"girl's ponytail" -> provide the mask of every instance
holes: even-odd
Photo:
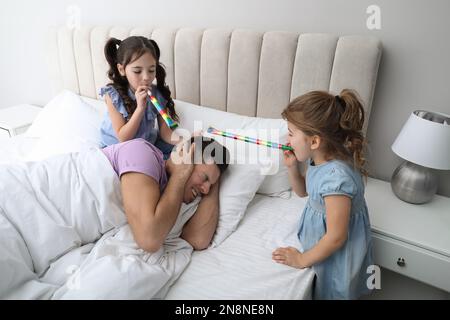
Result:
[[[282,117],[294,125],[309,136],[317,135],[321,137],[324,142],[324,149],[327,156],[350,162],[362,175],[367,176],[368,172],[364,168],[366,161],[364,154],[366,142],[362,131],[364,122],[364,109],[360,101],[356,92],[345,88],[337,97],[325,91],[312,91],[293,99],[283,112]]]
[[[109,85],[111,85],[117,90],[121,98],[123,99],[125,107],[128,113],[127,121],[130,119],[132,114],[136,108],[136,102],[128,96],[128,82],[125,77],[122,76],[119,71],[117,65],[119,63],[118,54],[118,47],[121,45],[122,41],[118,39],[114,38],[110,38],[105,44],[104,51],[105,57],[110,67],[107,74],[109,79],[113,82]]]
[[[110,67],[108,74],[109,79],[113,81],[114,82],[118,81],[121,77],[121,76],[117,67],[118,60],[117,57],[118,47],[121,43],[122,41],[118,39],[114,38],[110,38],[106,43],[104,49],[104,53],[107,61]]]
[[[340,95],[335,97],[336,103],[336,107],[341,109],[341,114],[339,122],[340,127],[345,136],[344,145],[345,147],[352,156],[354,164],[360,171],[363,175],[367,176],[367,172],[364,168],[366,161],[364,154],[364,149],[367,143],[362,132],[365,118],[365,111],[356,92],[348,89],[345,89],[341,91]]]

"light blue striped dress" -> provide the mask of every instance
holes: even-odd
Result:
[[[327,229],[324,197],[328,195],[347,195],[352,201],[347,240],[341,248],[323,261],[313,266],[316,276],[314,299],[356,299],[371,292],[367,284],[367,280],[371,275],[367,269],[373,262],[371,231],[367,206],[364,197],[364,185],[361,175],[348,164],[339,160],[332,160],[319,165],[309,164],[306,176],[306,187],[309,198],[301,217],[298,235],[300,241],[305,251],[309,250],[316,245],[325,234]]]

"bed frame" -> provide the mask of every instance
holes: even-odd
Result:
[[[281,112],[291,99],[311,90],[329,90],[337,94],[344,88],[355,89],[360,95],[366,111],[365,131],[369,119],[381,53],[381,44],[377,38],[366,36],[340,36],[328,34],[304,34],[278,31],[262,32],[239,29],[230,30],[182,28],[178,29],[160,28],[142,28],[102,27],[84,27],[79,29],[57,28],[52,29],[48,37],[50,69],[57,90],[68,89],[81,95],[98,99],[98,90],[108,82],[107,74],[108,66],[102,50],[109,36],[123,39],[131,35],[141,35],[153,39],[159,44],[161,51],[161,62],[165,65],[167,73],[167,83],[171,89],[174,98],[196,104],[243,115],[270,118],[280,118]]]

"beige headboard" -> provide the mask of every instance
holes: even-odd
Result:
[[[185,28],[177,29],[155,28],[86,27],[72,30],[66,28],[52,29],[49,35],[49,55],[51,72],[58,89],[68,89],[85,96],[96,98],[100,87],[104,86],[108,81],[106,74],[108,67],[103,51],[104,45],[110,36],[122,39],[131,35],[142,35],[153,39],[159,44],[161,51],[161,62],[166,66],[167,76],[167,83],[171,88],[174,98],[200,105],[249,116],[280,118],[281,111],[293,98],[311,90],[330,90],[337,94],[342,88],[351,88],[359,91],[369,117],[381,53],[381,45],[378,39],[366,36],[339,36],[328,34],[304,34],[285,32],[259,32],[248,30],[199,29]]]

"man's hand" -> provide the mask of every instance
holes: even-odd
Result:
[[[195,150],[195,144],[190,144],[192,143],[186,141],[179,144],[173,148],[170,158],[166,161],[166,169],[171,176],[176,176],[187,180],[190,176],[193,170],[194,165],[193,161],[193,157]]]

